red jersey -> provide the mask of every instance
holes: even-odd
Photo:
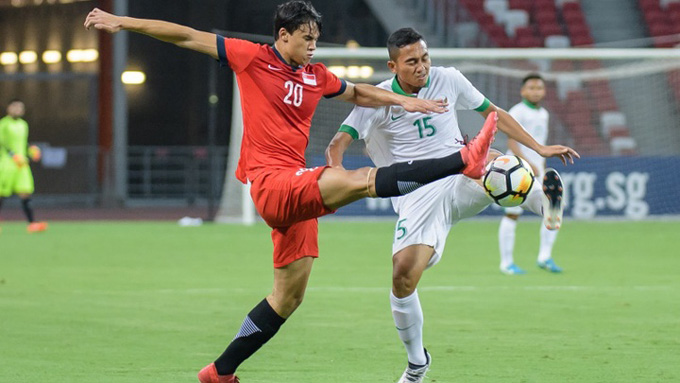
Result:
[[[258,171],[267,168],[305,168],[304,153],[309,141],[309,133],[313,115],[321,96],[333,97],[343,93],[346,87],[345,81],[338,78],[321,63],[309,64],[303,67],[293,67],[286,62],[274,47],[238,39],[226,38],[218,35],[217,40],[218,53],[221,64],[228,65],[235,72],[240,92],[244,129],[239,161],[236,176],[240,181],[246,183],[248,179],[253,180]]]

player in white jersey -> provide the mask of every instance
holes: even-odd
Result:
[[[408,353],[408,366],[399,381],[403,383],[421,383],[430,364],[430,354],[424,349],[422,335],[423,315],[416,288],[424,269],[437,263],[441,256],[449,230],[458,220],[478,214],[492,202],[478,181],[465,177],[451,176],[420,188],[406,197],[392,198],[393,207],[399,216],[396,226],[393,248],[393,277],[390,301],[394,320],[400,337]],[[326,155],[329,166],[342,167],[343,153],[356,138],[365,140],[369,155],[377,166],[430,157],[443,157],[460,150],[465,142],[458,127],[457,116],[454,110],[438,115],[408,113],[398,107],[380,107],[376,108],[356,107],[349,115],[327,148]],[[547,157],[559,157],[566,163],[579,155],[572,149],[564,146],[544,146],[539,144],[506,112],[492,104],[455,68],[431,67],[427,46],[421,35],[409,27],[393,32],[388,41],[389,59],[388,66],[396,77],[377,85],[393,92],[420,98],[444,98],[457,109],[475,110],[485,117],[496,110],[498,117],[498,129]],[[542,192],[536,188],[531,199],[534,210],[540,213]]]
[[[538,143],[545,145],[548,137],[549,115],[548,111],[539,105],[545,96],[545,82],[539,74],[533,73],[528,75],[523,79],[520,93],[523,101],[510,108],[509,112],[527,131]],[[505,215],[501,220],[499,228],[500,268],[501,272],[510,275],[525,274],[525,271],[515,264],[513,254],[517,221],[524,209],[521,207],[505,208]],[[552,257],[552,250],[561,222],[557,222],[553,224],[541,225],[540,232],[540,243],[537,264],[540,268],[557,274],[563,270],[556,265]],[[533,150],[510,138],[508,138],[508,154],[515,154],[525,159],[532,167],[538,183],[546,176],[545,159]],[[548,177],[552,177],[553,170],[549,170]]]

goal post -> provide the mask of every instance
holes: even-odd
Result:
[[[680,178],[667,176],[678,173],[670,166],[680,159],[680,49],[456,49],[434,48],[429,50],[433,66],[452,66],[458,69],[493,103],[506,110],[520,101],[521,80],[529,72],[538,72],[545,78],[547,94],[543,104],[550,113],[549,144],[569,144],[582,154],[582,159],[572,166],[565,167],[551,158],[547,165],[557,168],[563,176],[567,193],[567,216],[583,219],[606,216],[633,219],[664,216],[680,216],[680,198],[670,199],[664,190],[680,190]],[[315,54],[315,62],[322,62],[340,77],[353,82],[377,83],[394,76],[385,66],[388,58],[386,48],[318,48]],[[256,218],[252,204],[240,183],[234,178],[243,126],[240,120],[240,100],[236,90],[234,94],[229,157],[225,185],[216,221],[252,223]],[[324,150],[353,106],[340,101],[322,99],[313,118],[306,158],[309,167],[325,164]],[[366,199],[341,208],[336,215],[368,219],[393,215],[389,201]],[[361,142],[356,142],[346,153],[345,166],[350,169],[370,165]],[[472,138],[481,127],[482,119],[476,112],[458,111],[461,130]],[[499,132],[493,147],[505,152],[507,137]],[[491,215],[503,213],[494,206],[482,213]]]

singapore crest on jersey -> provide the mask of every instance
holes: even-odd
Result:
[[[308,85],[317,86],[317,84],[315,74],[309,73],[302,73],[302,75],[303,83]]]

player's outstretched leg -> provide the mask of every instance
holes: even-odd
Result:
[[[555,230],[561,227],[564,206],[563,201],[563,184],[560,176],[556,170],[548,167],[543,178],[543,191],[546,198],[543,201],[543,220],[545,227],[551,230]]]
[[[496,112],[491,112],[488,117],[482,129],[474,139],[461,150],[448,156],[434,159],[413,160],[394,164],[376,169],[368,167],[350,171],[333,168],[326,168],[317,181],[324,206],[330,209],[337,209],[350,203],[366,197],[378,197],[385,198],[404,195],[413,191],[424,185],[448,176],[461,173],[471,178],[479,179],[483,175],[491,143],[497,130],[497,123]]]
[[[397,383],[419,383],[423,382],[427,372],[429,370],[431,363],[431,356],[428,351],[424,349],[427,361],[425,365],[416,366],[410,363]]]
[[[561,226],[564,207],[563,194],[563,184],[559,174],[555,169],[547,168],[543,180],[543,191],[545,198],[543,198],[543,221],[545,228],[552,232],[545,233],[550,236],[549,245],[551,249],[556,232]],[[560,267],[556,265],[552,258],[549,256],[550,252],[542,249],[542,253],[548,254],[548,257],[539,255],[539,259],[537,263],[539,267],[551,272],[558,273],[562,271]]]
[[[419,160],[410,161],[406,163],[397,163],[376,169],[375,184],[375,193],[370,193],[370,184],[367,189],[371,197],[379,197],[383,198],[403,195],[409,193],[426,184],[450,175],[461,173],[471,178],[478,179],[482,177],[486,165],[491,143],[493,142],[497,127],[497,112],[492,112],[487,117],[485,124],[475,138],[457,153],[437,159]]]
[[[471,178],[476,179],[481,178],[484,174],[490,147],[490,145],[493,141],[497,130],[497,124],[498,118],[496,112],[491,112],[487,117],[485,123],[480,131],[461,151],[462,158],[466,166],[461,173]]]

